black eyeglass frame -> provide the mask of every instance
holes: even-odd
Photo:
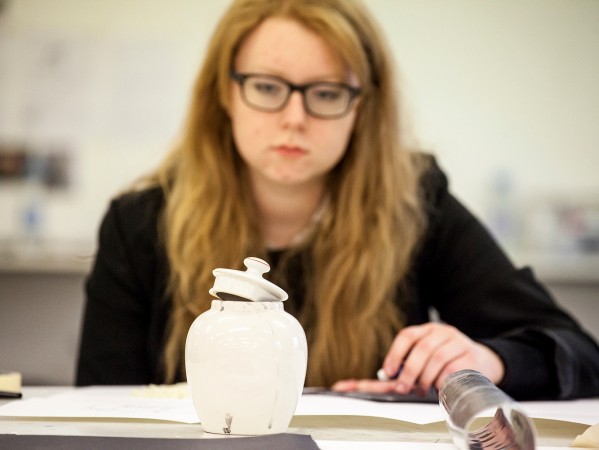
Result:
[[[241,89],[242,98],[247,105],[256,110],[267,112],[278,112],[285,108],[293,92],[301,92],[304,109],[311,116],[322,119],[333,119],[340,118],[348,114],[355,99],[361,94],[362,90],[344,83],[321,81],[299,85],[290,82],[278,76],[274,75],[255,73],[241,73],[231,70],[230,73],[231,78],[240,85]],[[289,87],[289,91],[284,101],[280,106],[273,108],[261,107],[249,101],[246,96],[244,84],[250,77],[259,77],[272,79],[282,83]],[[314,86],[333,86],[345,89],[349,94],[349,98],[347,106],[343,112],[332,115],[323,115],[315,112],[309,107],[305,91]]]

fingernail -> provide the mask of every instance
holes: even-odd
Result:
[[[386,374],[386,373],[385,369],[382,368],[377,371],[377,377],[379,381],[388,381],[389,379],[389,378]]]
[[[408,389],[406,385],[403,383],[398,383],[397,385],[396,383],[395,390],[396,392],[402,394],[406,394],[408,393]]]

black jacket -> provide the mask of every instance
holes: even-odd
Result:
[[[429,308],[436,308],[442,321],[453,325],[472,338],[493,348],[505,362],[506,372],[501,387],[515,399],[572,398],[599,395],[599,348],[571,317],[557,306],[549,294],[535,279],[530,269],[516,269],[477,219],[449,193],[446,177],[434,164],[421,181],[426,195],[429,224],[407,282],[408,302],[404,307],[408,325],[429,322]],[[165,292],[168,265],[157,231],[158,218],[164,203],[161,189],[155,188],[140,192],[127,194],[113,201],[102,222],[95,264],[86,284],[87,301],[83,325],[77,371],[77,385],[163,383],[160,365],[170,301]],[[290,298],[301,305],[303,288],[300,284],[290,288]],[[277,254],[272,253],[271,263],[276,264]]]

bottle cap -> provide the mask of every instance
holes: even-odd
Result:
[[[260,302],[275,301],[286,301],[289,295],[282,289],[273,283],[263,278],[262,275],[270,270],[269,264],[263,260],[255,257],[249,257],[243,261],[247,269],[246,271],[218,268],[212,271],[215,277],[215,284],[209,291],[210,294],[224,300],[247,300]]]

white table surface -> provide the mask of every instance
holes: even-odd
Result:
[[[424,449],[452,449],[451,439],[444,422],[437,422],[421,425],[387,418],[350,415],[295,415],[288,430],[289,433],[310,434],[322,450],[348,450],[368,448],[374,450],[409,448],[413,450]],[[199,424],[132,419],[15,417],[0,417],[0,434],[106,436],[156,438],[216,438],[219,436],[205,433]],[[588,424],[576,423],[544,419],[533,419],[537,430],[537,447],[544,450],[568,448],[574,438],[588,428]],[[73,388],[63,387],[26,387],[22,389],[24,399],[48,396],[64,392]],[[599,398],[591,401],[591,409],[597,411],[599,424]],[[559,408],[560,402],[547,402],[547,408]],[[409,408],[411,404],[397,403],[398,408]],[[1,400],[0,406],[8,402],[17,400]]]

